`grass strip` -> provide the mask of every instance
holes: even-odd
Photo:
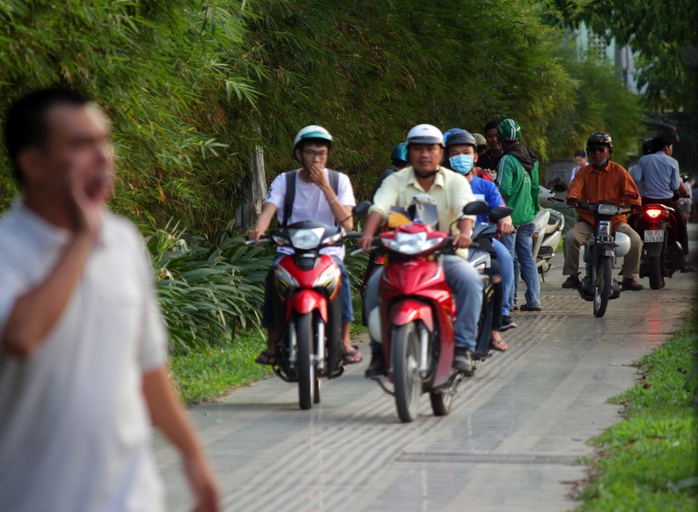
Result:
[[[697,357],[696,333],[698,326],[698,309],[695,302],[693,308],[686,318],[680,331],[669,341],[635,363],[642,376],[640,382],[626,392],[611,399],[610,403],[624,404],[626,420],[611,427],[591,442],[597,446],[598,458],[593,460],[590,472],[590,485],[577,496],[584,501],[578,511],[698,511],[698,440],[696,434],[696,377]]]
[[[257,364],[253,361],[260,352],[266,348],[265,338],[256,330],[246,330],[237,335],[231,349],[212,349],[208,352],[202,351],[192,351],[183,355],[173,355],[170,359],[170,367],[181,396],[185,403],[190,404],[215,399],[235,387],[245,386],[252,382],[259,380],[272,374],[271,367]]]

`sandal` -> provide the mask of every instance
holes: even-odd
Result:
[[[508,348],[508,347],[504,340],[502,339],[497,340],[491,337],[490,342],[490,347],[495,350],[505,352]]]
[[[275,354],[272,354],[264,350],[255,360],[255,362],[262,365],[272,365],[272,366],[277,364],[277,360]]]
[[[359,347],[356,345],[351,345],[355,350],[348,352],[342,352],[343,360],[345,365],[353,364],[357,364],[362,362],[363,358],[359,351]],[[359,358],[357,361],[353,358],[358,354]]]

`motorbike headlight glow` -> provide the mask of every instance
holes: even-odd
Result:
[[[607,204],[600,204],[598,205],[597,206],[597,212],[602,215],[615,215],[616,213],[616,207],[615,205]]]
[[[296,279],[291,276],[281,265],[277,265],[275,272],[275,282],[277,286],[277,289],[282,298],[286,297],[289,291],[294,289],[298,287],[298,283]]]
[[[324,232],[324,228],[316,228],[312,229],[300,229],[291,234],[291,242],[294,247],[303,250],[308,250],[316,248],[320,243],[320,238]]]
[[[400,253],[409,255],[418,254],[429,250],[442,244],[444,239],[443,237],[428,239],[426,232],[412,233],[399,232],[394,239],[382,239],[382,243],[389,249]]]
[[[337,285],[341,277],[341,271],[337,265],[331,265],[317,277],[313,283],[313,288],[318,287],[326,287],[330,295],[334,295],[333,294],[337,288]]]

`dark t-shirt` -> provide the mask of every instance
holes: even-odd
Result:
[[[370,201],[373,202],[376,193],[380,187],[383,181],[389,176],[399,170],[395,166],[391,166],[391,167],[385,170],[378,178],[374,186],[370,196]]]
[[[483,154],[478,157],[478,160],[475,165],[484,169],[496,170],[499,163],[502,157],[496,157],[492,155],[492,150],[490,149]]]

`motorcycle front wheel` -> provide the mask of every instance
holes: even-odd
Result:
[[[418,335],[415,324],[411,323],[400,326],[393,331],[391,361],[395,394],[395,398],[398,415],[401,421],[405,423],[413,421],[418,415],[419,400],[422,392],[422,383],[418,373],[419,349]]]
[[[612,262],[610,258],[605,256],[600,256],[596,272],[596,282],[594,285],[594,291],[593,312],[596,317],[603,317],[607,307],[609,299],[612,280]]]
[[[297,358],[299,405],[302,410],[307,410],[312,408],[313,402],[319,403],[319,396],[316,400],[315,394],[319,392],[319,388],[315,371],[314,357],[314,332],[312,318],[312,312],[307,314],[300,315],[296,318],[297,324]]]

